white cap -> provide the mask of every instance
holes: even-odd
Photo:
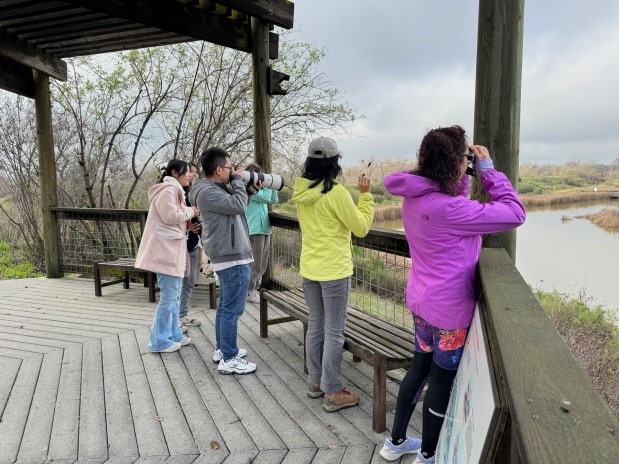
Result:
[[[341,157],[341,153],[338,148],[336,143],[333,139],[325,137],[319,137],[311,142],[308,149],[308,157],[313,158],[329,158],[340,155]]]

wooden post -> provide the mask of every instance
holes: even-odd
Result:
[[[272,168],[271,149],[271,132],[270,99],[267,88],[267,75],[269,63],[269,24],[255,17],[251,19],[252,39],[253,77],[253,116],[254,138],[254,158],[256,163],[262,166],[264,172],[270,173]]]
[[[32,71],[35,82],[35,100],[37,135],[37,142],[39,154],[39,164],[42,214],[43,222],[43,235],[45,254],[46,277],[51,278],[62,277],[58,223],[50,208],[58,205],[56,164],[55,157],[52,124],[51,99],[48,75],[37,71]]]
[[[512,183],[517,188],[519,157],[519,142],[522,58],[523,40],[524,0],[480,0],[479,8],[475,106],[474,125],[474,143],[488,146],[496,168],[505,173]],[[516,237],[516,230],[486,236],[482,246],[492,248],[504,248],[515,261]],[[478,179],[473,185],[472,198],[482,201],[487,201],[488,197]]]
[[[264,172],[271,173],[272,165],[270,98],[268,91],[268,82],[267,75],[269,64],[269,24],[252,16],[251,22],[253,77],[253,116],[254,138],[254,161],[262,167]],[[262,280],[262,286],[270,289],[270,284],[272,272],[270,260]]]

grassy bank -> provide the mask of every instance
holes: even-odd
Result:
[[[11,245],[0,240],[0,280],[7,279],[17,279],[22,278],[37,277],[43,275],[37,271],[34,264],[20,259]]]
[[[619,327],[614,323],[610,314],[600,307],[589,308],[581,299],[575,299],[559,293],[534,290],[536,297],[559,332],[572,353],[588,376],[600,395],[606,402],[613,415],[619,420]]]

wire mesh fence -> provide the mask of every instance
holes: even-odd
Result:
[[[351,281],[350,305],[365,312],[392,322],[408,327],[412,326],[412,319],[408,310],[405,306],[406,281],[410,270],[410,260],[407,256],[408,248],[404,234],[394,231],[387,231],[372,229],[364,239],[353,239],[353,274]],[[293,288],[302,286],[302,278],[299,273],[301,246],[301,232],[295,217],[279,213],[271,213],[270,218],[273,226],[271,240],[271,285],[277,289]]]
[[[100,261],[112,261],[122,257],[136,257],[142,229],[148,211],[136,210],[73,209],[65,208],[55,208],[57,216],[60,232],[61,268],[64,273],[86,275],[91,276],[93,271],[93,263]],[[136,271],[135,278],[140,277]]]

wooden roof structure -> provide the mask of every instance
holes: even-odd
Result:
[[[257,18],[267,23],[288,29],[293,26],[294,4],[286,0],[44,0],[0,0],[0,88],[34,98],[34,83],[31,70],[35,70],[60,80],[67,80],[67,67],[63,58],[103,53],[200,40],[251,53],[252,49],[251,18]],[[278,34],[269,32],[269,59],[277,58]]]

